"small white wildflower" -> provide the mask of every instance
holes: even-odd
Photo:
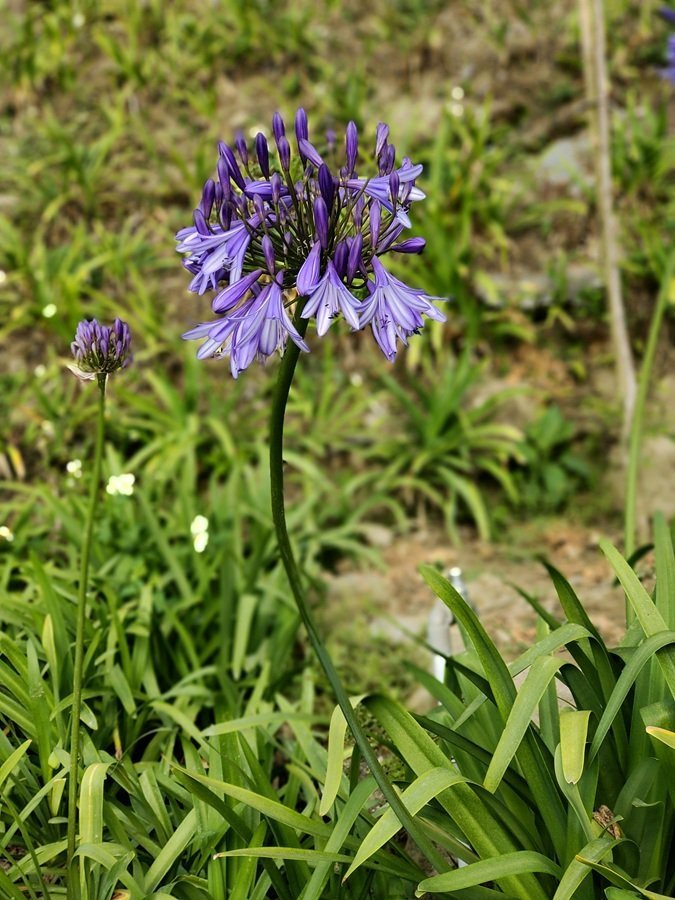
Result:
[[[207,533],[209,524],[208,520],[209,519],[202,515],[196,515],[190,526],[190,531],[193,536],[196,536],[200,534]]]
[[[0,527],[0,537],[8,542],[12,542],[14,539],[14,534],[8,526],[4,525]]]
[[[449,106],[449,111],[454,117],[461,118],[464,113],[464,107],[462,103],[456,102],[452,102]]]
[[[4,284],[7,280],[7,273],[3,270],[0,269],[0,285]]]
[[[361,387],[363,384],[363,376],[357,372],[353,372],[350,376],[350,383],[355,387]]]
[[[80,459],[74,459],[67,462],[66,467],[67,473],[71,475],[75,478],[81,478],[82,474],[82,463]]]
[[[205,549],[207,545],[209,540],[209,536],[207,530],[199,533],[194,536],[193,544],[195,552],[202,553]]]
[[[131,473],[122,473],[124,474],[110,476],[107,483],[106,490],[108,494],[113,495],[131,496],[134,490],[135,476]]]
[[[460,101],[464,99],[465,94],[464,89],[460,86],[454,86],[451,91],[451,95],[452,99],[456,101]]]
[[[43,378],[47,370],[45,364],[38,364],[34,369],[34,374],[36,378]]]
[[[49,303],[43,307],[42,312],[43,317],[48,318],[52,318],[57,312],[57,306],[53,303]]]
[[[73,27],[77,29],[81,28],[85,23],[86,19],[83,13],[78,11],[73,15],[72,20]]]

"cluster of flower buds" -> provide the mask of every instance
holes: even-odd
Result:
[[[112,326],[101,325],[96,319],[90,321],[84,320],[79,323],[71,349],[76,364],[69,369],[81,380],[90,381],[100,376],[106,377],[118,370],[125,368],[131,360],[131,334],[127,324],[117,317]]]
[[[198,357],[229,356],[234,378],[254,360],[283,350],[289,338],[305,352],[308,348],[292,318],[296,309],[302,319],[315,319],[317,333],[323,336],[340,313],[354,330],[370,325],[375,339],[389,360],[394,360],[398,344],[423,327],[423,316],[442,321],[446,318],[432,303],[432,298],[392,276],[380,260],[386,252],[421,253],[425,242],[420,238],[403,238],[404,230],[410,227],[409,207],[425,197],[415,183],[423,169],[405,157],[397,167],[395,147],[388,142],[389,128],[381,122],[377,127],[374,151],[377,174],[367,178],[358,174],[359,140],[355,123],[347,125],[342,166],[337,167],[334,134],[327,135],[326,149],[320,152],[310,140],[306,112],[300,108],[295,115],[295,153],[291,149],[284,122],[278,112],[273,119],[274,155],[265,136],[259,132],[251,149],[240,133],[232,147],[220,142],[216,179],[207,179],[192,225],[177,232],[178,251],[185,254],[183,264],[193,277],[189,289],[200,294],[213,289],[212,310],[219,317],[193,327],[183,337],[203,340]]]

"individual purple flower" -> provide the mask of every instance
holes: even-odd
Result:
[[[178,250],[185,255],[183,263],[192,276],[190,290],[198,294],[216,291],[211,307],[218,318],[189,329],[184,337],[203,340],[198,357],[229,356],[234,377],[256,358],[263,359],[285,348],[289,337],[303,350],[308,349],[293,322],[293,315],[314,321],[318,335],[323,336],[336,318],[343,317],[354,330],[370,324],[376,339],[390,360],[395,355],[397,343],[422,327],[424,317],[444,318],[426,296],[388,275],[379,259],[388,252],[419,253],[425,244],[421,238],[405,238],[412,205],[425,197],[415,183],[423,169],[406,158],[397,164],[395,147],[388,141],[389,129],[383,122],[378,125],[370,174],[359,150],[359,137],[353,121],[347,126],[342,160],[332,132],[325,147],[310,142],[306,111],[298,109],[290,132],[277,112],[271,126],[277,153],[272,157],[266,137],[257,134],[252,154],[240,133],[234,141],[235,152],[222,141],[218,146],[217,178],[207,180],[192,225],[177,232]],[[298,152],[292,151],[289,138],[293,138]]]
[[[265,359],[277,351],[283,351],[289,336],[302,351],[309,352],[309,348],[296,329],[284,307],[282,290],[276,279],[254,294],[234,313],[228,317],[214,322],[202,323],[184,334],[184,338],[207,338],[198,351],[198,358],[229,355],[232,375],[236,379],[239,373],[248,367],[255,358]]]
[[[131,360],[131,334],[128,325],[117,317],[111,326],[102,325],[96,319],[82,321],[78,324],[74,340],[71,344],[71,350],[76,364],[68,366],[72,372],[83,381],[91,381],[101,377],[105,378],[109,375],[128,366]]]
[[[329,260],[325,273],[318,283],[312,288],[301,314],[303,318],[316,317],[317,327],[317,332],[321,337],[326,333],[333,319],[341,312],[354,330],[361,328],[357,309],[360,305],[355,299],[339,277],[333,262]]]
[[[445,315],[433,305],[430,298],[420,291],[416,291],[391,275],[377,258],[373,258],[373,267],[375,278],[374,283],[369,282],[370,297],[363,304],[360,321],[362,327],[370,323],[376,341],[388,359],[392,362],[396,356],[398,339],[405,345],[409,336],[418,332],[423,325],[423,315],[441,322],[446,320]]]
[[[675,25],[675,9],[667,6],[663,6],[658,10],[658,14],[665,20],[671,24]]]

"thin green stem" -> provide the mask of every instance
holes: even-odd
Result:
[[[636,545],[636,524],[637,488],[645,410],[660,331],[670,292],[675,266],[675,254],[671,254],[666,265],[651,322],[644,356],[640,370],[637,396],[629,436],[629,454],[627,470],[624,529],[625,556],[629,558],[634,552]],[[627,619],[632,616],[627,603]]]
[[[297,346],[289,341],[282,360],[272,402],[270,421],[270,463],[272,511],[280,554],[301,619],[305,627],[311,644],[331,686],[337,701],[359,749],[379,788],[403,827],[438,872],[448,871],[449,866],[430,840],[416,823],[387,778],[352,707],[350,700],[331,659],[319,635],[307,603],[301,578],[292,550],[286,524],[284,499],[283,436],[285,411],[299,352]],[[302,337],[306,333],[308,321],[299,317],[300,304],[295,316],[295,325]]]
[[[96,437],[93,468],[82,552],[76,614],[75,654],[73,677],[68,805],[67,850],[68,896],[75,896],[75,881],[72,865],[76,847],[77,823],[78,779],[80,748],[80,721],[82,701],[84,647],[84,637],[86,618],[86,604],[90,556],[94,523],[100,488],[104,435],[105,393],[106,375],[98,375],[99,394]]]

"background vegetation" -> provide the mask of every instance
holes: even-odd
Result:
[[[268,128],[272,112],[306,106],[316,127],[339,127],[352,117],[371,141],[377,121],[389,121],[397,147],[425,164],[422,185],[428,197],[413,225],[429,242],[420,260],[406,260],[410,281],[447,300],[448,325],[427,328],[392,370],[360,336],[331,334],[302,365],[291,399],[287,429],[290,530],[326,622],[345,626],[331,637],[351,691],[389,687],[404,698],[417,678],[401,672],[402,651],[346,624],[361,614],[358,590],[346,612],[325,599],[327,573],[382,566],[382,544],[395,540],[404,559],[410,536],[421,531],[430,544],[494,540],[515,553],[533,527],[595,528],[615,535],[621,506],[616,452],[619,426],[598,260],[598,226],[585,124],[578,28],[574,6],[545,2],[336,2],[94,0],[24,3],[7,0],[1,9],[0,236],[0,781],[0,897],[63,896],[64,798],[77,567],[91,453],[94,400],[63,368],[76,323],[85,316],[124,317],[134,332],[135,365],[111,383],[104,477],[133,473],[132,495],[105,495],[96,529],[88,639],[82,818],[82,893],[90,898],[407,897],[426,872],[406,845],[390,841],[342,889],[335,863],[351,859],[377,816],[364,780],[354,796],[359,760],[339,782],[339,801],[327,809],[319,805],[328,765],[325,737],[332,704],[306,653],[275,553],[265,458],[265,428],[273,366],[233,381],[219,362],[199,363],[179,334],[202,314],[173,249],[173,233],[185,224],[214,163],[216,140]],[[630,332],[639,358],[675,224],[672,89],[659,78],[667,32],[652,3],[607,2],[612,79],[613,154]],[[672,301],[661,332],[655,374],[661,386],[647,422],[649,435],[670,446],[673,435]],[[265,844],[296,848],[284,865],[212,854]],[[190,525],[198,514],[208,518],[208,544],[197,553]],[[657,500],[668,508],[671,483],[664,475]]]

